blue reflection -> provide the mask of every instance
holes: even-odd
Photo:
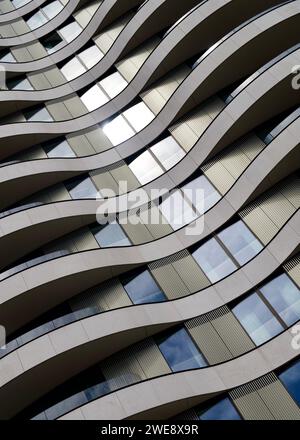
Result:
[[[245,329],[256,345],[260,345],[278,334],[284,330],[283,327],[256,293],[254,293],[241,302],[231,310]]]
[[[292,396],[296,402],[300,405],[300,360],[299,360],[282,373],[279,376],[279,378]]]
[[[199,415],[199,419],[202,420],[241,420],[241,416],[239,414],[231,401],[228,397],[227,397],[212,406],[201,414]]]
[[[289,326],[293,324],[300,319],[300,290],[291,280],[286,274],[282,274],[262,287],[260,290],[265,297],[280,316],[285,323]]]
[[[207,364],[205,360],[202,355],[196,347],[185,329],[182,328],[172,334],[167,336],[162,340],[158,344],[160,349],[166,360],[173,372],[187,370],[206,366]]]
[[[241,265],[245,264],[262,250],[263,246],[250,231],[242,221],[238,221],[224,230],[219,233],[218,236],[220,239],[232,254],[238,262]]]
[[[133,278],[128,282],[123,285],[127,293],[134,304],[139,304],[165,301],[166,297],[158,286],[148,270],[144,270],[143,272]]]

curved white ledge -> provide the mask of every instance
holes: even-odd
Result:
[[[288,330],[282,334],[258,348],[246,354],[225,363],[203,369],[187,371],[156,378],[124,388],[85,405],[63,416],[58,420],[103,420],[108,419],[112,420],[131,419],[151,420],[166,419],[209,399],[215,395],[245,384],[269,373],[299,356],[300,352],[292,348],[293,334]]]
[[[243,267],[219,282],[195,294],[173,301],[154,304],[138,305],[111,311],[93,316],[73,323],[42,336],[9,354],[0,360],[0,411],[1,417],[8,417],[12,415],[11,411],[18,411],[18,405],[25,406],[63,381],[82,370],[119,350],[148,336],[152,335],[183,321],[193,318],[222,306],[252,289],[277,269],[296,249],[300,234],[299,212],[282,229],[267,247],[258,255]],[[17,393],[21,396],[17,403],[7,396],[13,396]],[[34,388],[31,384],[34,379]]]

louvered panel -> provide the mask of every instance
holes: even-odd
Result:
[[[76,118],[85,114],[88,113],[88,112],[85,106],[82,101],[78,96],[77,94],[73,94],[71,95],[70,95],[62,101],[70,114],[75,118]]]
[[[225,104],[223,100],[216,96],[210,98],[204,103],[205,112],[213,119],[220,113],[225,106]]]
[[[17,62],[23,62],[32,61],[32,57],[28,50],[26,46],[19,46],[17,47],[13,47],[10,49]]]
[[[67,135],[66,137],[72,149],[78,157],[83,156],[85,156],[95,154],[95,150],[86,137],[87,136],[81,135]]]
[[[32,60],[34,60],[48,56],[48,52],[46,51],[44,47],[39,41],[35,41],[26,45],[27,50],[31,56]]]
[[[272,373],[268,375],[237,388],[233,390],[229,393],[235,404],[245,420],[274,420],[274,417],[269,409],[262,399],[257,391],[264,386],[265,386],[276,381],[276,376]]]
[[[197,141],[198,137],[194,131],[189,127],[187,123],[182,122],[172,126],[169,130],[171,134],[174,138],[183,148],[187,153],[194,145]]]
[[[15,9],[13,6],[13,5],[10,0],[2,0],[0,7],[0,12],[3,13],[9,12]]]
[[[37,72],[39,73],[32,72],[31,74],[30,71],[27,75],[28,78],[30,82],[35,90],[39,90],[46,89],[51,87],[51,84],[47,78],[45,74],[41,73]]]
[[[194,320],[186,322],[186,326],[200,350],[206,358],[209,364],[212,365],[222,362],[224,362],[232,358],[232,356],[228,349],[210,322],[202,322],[200,321],[197,325],[197,321]]]
[[[56,87],[64,83],[65,83],[65,79],[63,75],[60,70],[56,67],[51,67],[49,68],[44,70],[44,75],[52,87]]]
[[[136,49],[128,56],[115,64],[118,71],[122,74],[127,81],[131,81],[132,79],[153,50],[159,42],[161,40],[156,37],[151,39],[148,43],[143,45],[137,49]]]
[[[63,102],[61,102],[58,100],[54,101],[51,101],[47,103],[46,102],[46,107],[49,112],[55,121],[62,121],[66,120],[71,119],[72,115],[71,114],[66,107]]]
[[[13,37],[17,35],[17,34],[12,25],[8,24],[2,24],[0,27],[0,36],[4,38]]]
[[[166,102],[166,99],[162,97],[162,95],[156,89],[152,89],[150,90],[145,92],[141,94],[141,97],[144,102],[150,109],[156,116],[161,110],[164,106]]]
[[[244,210],[240,212],[240,216],[241,216],[245,223],[250,229],[261,241],[264,245],[268,244],[277,233],[279,229],[274,223],[266,214],[259,205],[252,205],[251,207]]]
[[[121,194],[128,191],[132,191],[140,186],[140,184],[128,166],[123,161],[121,162],[120,162],[118,167],[114,167],[110,172],[114,179],[117,183],[118,185],[120,195]],[[123,186],[118,184],[122,182],[127,182],[127,188],[125,192],[125,190]]]
[[[126,292],[118,279],[113,279],[115,280],[110,280],[100,284],[100,285],[92,288],[74,298],[70,300],[70,305],[74,311],[85,307],[97,307],[101,311],[111,310],[132,305],[132,304]]]
[[[172,264],[173,266],[191,293],[193,293],[203,289],[211,284],[209,280],[191,255],[189,255]]]
[[[235,181],[242,174],[249,164],[250,160],[243,152],[238,149],[233,149],[229,154],[224,156],[221,161],[224,166],[233,177]]]
[[[300,420],[300,409],[283,385],[279,380],[273,382],[264,386],[258,390],[258,393],[276,420]]]
[[[101,170],[97,171],[99,170],[92,171],[89,173],[92,179],[96,186],[100,191],[104,189],[108,189],[112,191],[116,194],[118,194],[118,186],[114,179],[113,178],[110,172],[106,172],[101,169]]]
[[[47,158],[47,156],[44,150],[41,146],[36,146],[25,151],[18,155],[18,159],[21,161],[26,161],[39,159],[43,159]]]
[[[300,209],[300,180],[299,178],[295,178],[281,189],[282,194],[283,194],[296,209]]]
[[[52,203],[57,201],[70,200],[71,200],[71,198],[69,193],[66,188],[64,184],[57,184],[50,188],[47,188],[44,192],[48,194],[49,202]]]
[[[72,234],[72,238],[75,246],[78,252],[87,250],[99,248],[99,247],[98,243],[88,227],[83,228],[79,230],[81,231],[76,231]]]
[[[150,208],[143,210],[140,217],[142,221],[146,226],[149,232],[154,239],[157,239],[167,235],[173,232],[172,227],[168,224],[163,224],[163,217],[159,209],[155,206],[151,206]]]
[[[149,338],[136,345],[135,350],[138,361],[144,373],[147,378],[151,378],[172,372],[157,345],[152,338]]]
[[[199,421],[199,418],[195,410],[196,409],[191,409],[187,411],[186,411],[183,413],[182,413],[176,417],[176,421],[180,420],[185,421]]]
[[[232,354],[235,357],[247,352],[256,347],[253,342],[232,313],[231,311],[224,309],[223,313],[219,316],[213,319],[211,319],[211,323],[221,338],[228,349]]]
[[[254,134],[251,134],[242,139],[239,143],[240,148],[249,159],[251,161],[266,147],[265,143],[259,138]]]
[[[212,164],[213,165],[208,164],[202,167],[202,169],[207,177],[214,185],[222,195],[226,194],[226,193],[231,187],[235,182],[235,180],[233,177],[221,162],[217,162]]]
[[[123,351],[109,358],[101,363],[101,369],[105,378],[109,381],[110,388],[113,390],[138,382],[147,378],[144,373],[137,359],[134,347],[130,347],[125,351]]]
[[[153,240],[153,238],[149,231],[145,225],[139,222],[138,223],[139,218],[138,214],[128,214],[128,219],[127,221],[125,216],[126,224],[123,224],[124,215],[123,217],[122,213],[119,217],[123,228],[133,244],[139,244],[148,242]]]
[[[187,287],[182,280],[172,265],[164,265],[166,266],[159,267],[151,271],[153,275],[162,289],[165,294],[166,294],[167,298],[171,300],[188,295],[190,293]]]
[[[125,16],[127,17],[123,17],[112,25],[112,26],[108,28],[102,33],[95,37],[94,40],[96,44],[100,49],[103,53],[107,53],[110,48],[114,42],[126,25],[133,15],[129,14]]]
[[[68,253],[73,253],[77,252],[77,249],[72,236],[69,234],[68,236],[55,240],[52,242],[44,246],[43,249],[44,253],[46,254],[58,251],[64,250],[70,252]]]
[[[96,152],[101,152],[106,150],[112,147],[112,144],[105,134],[104,134],[102,129],[98,127],[94,127],[87,129],[83,132],[84,134],[86,139]]]
[[[11,22],[11,27],[13,31],[13,35],[19,35],[19,36],[28,32],[31,32],[31,28],[28,25],[24,20],[23,18],[20,18],[16,20]]]
[[[191,128],[198,138],[202,135],[205,130],[209,125],[211,123],[212,119],[206,112],[205,106],[199,110],[198,110],[188,117],[186,121],[187,125]]]
[[[289,276],[293,279],[296,284],[300,287],[300,254],[292,259],[284,265],[284,269],[288,272]]]
[[[278,228],[281,228],[286,222],[292,216],[296,210],[294,206],[285,198],[281,192],[276,192],[270,197],[260,203],[260,207]]]

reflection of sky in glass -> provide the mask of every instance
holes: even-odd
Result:
[[[238,221],[238,222],[230,226],[217,235],[233,255],[238,262],[242,265],[249,261],[253,257],[263,248],[262,244],[258,241],[242,221]]]
[[[203,367],[207,365],[205,360],[194,344],[192,340],[189,336],[186,330],[182,328],[174,333],[166,337],[163,341],[159,343],[159,347],[173,372],[187,370],[195,368]]]
[[[107,97],[102,90],[101,91],[99,87],[97,84],[93,86],[88,90],[81,96],[81,99],[84,104],[89,111],[93,111],[94,109],[98,108],[107,102],[108,102],[108,98]]]
[[[119,94],[127,85],[127,81],[123,78],[119,72],[115,72],[102,80],[100,82],[101,87],[105,90],[109,97],[112,98]]]
[[[96,188],[92,182],[90,178],[85,178],[84,180],[75,182],[69,185],[67,185],[67,189],[68,189],[70,194],[73,199],[95,198],[97,194],[98,193]]]
[[[185,156],[184,150],[180,147],[172,136],[169,136],[151,147],[151,150],[158,159],[167,170],[174,166],[181,158]]]
[[[138,304],[156,302],[165,301],[165,297],[163,293],[158,286],[153,278],[147,269],[134,278],[123,286],[134,304]]]
[[[298,404],[300,405],[300,360],[297,361],[297,362],[290,367],[285,371],[279,375],[279,378],[283,383],[289,392]]]
[[[124,112],[123,114],[132,126],[137,132],[141,130],[146,126],[153,120],[154,116],[154,115],[144,102],[141,102],[133,106]]]
[[[75,157],[75,154],[71,148],[66,140],[59,140],[61,141],[56,142],[58,141],[51,142],[48,144],[44,146],[47,156],[51,158],[60,157]]]
[[[63,66],[62,66],[60,70],[67,80],[71,80],[79,76],[85,72],[86,70],[85,68],[80,62],[77,58],[74,58],[69,61]]]
[[[268,308],[258,296],[255,292],[244,300],[231,310],[256,344],[259,345],[265,342],[284,330],[281,325]]]
[[[111,122],[105,123],[102,127],[102,129],[105,134],[109,139],[114,146],[118,145],[119,143],[123,142],[131,137],[135,134],[133,130],[129,125],[122,115],[120,115],[115,118],[110,121]]]
[[[197,214],[183,196],[183,193],[179,190],[171,192],[173,193],[170,196],[160,204],[159,208],[165,218],[172,227],[175,230],[179,229],[185,225],[190,223],[197,218]]]
[[[126,246],[131,244],[120,225],[115,222],[111,223],[106,225],[102,227],[99,226],[99,231],[93,233],[100,247],[121,246]]]
[[[282,274],[273,280],[269,282],[260,289],[263,294],[268,301],[288,326],[293,324],[300,319],[300,291],[298,287],[294,284],[286,274]]]
[[[145,151],[128,166],[134,174],[142,185],[147,183],[153,180],[159,176],[163,173],[162,169],[153,157],[149,152],[150,151]]]
[[[215,282],[223,278],[233,272],[237,268],[233,262],[214,238],[213,238],[198,248],[193,254],[193,256],[196,260],[211,282]]]
[[[200,176],[187,184],[182,187],[183,190],[191,190],[184,193],[187,197],[191,200],[193,204],[198,210],[201,215],[210,208],[220,199],[220,195],[210,183],[205,176]],[[197,192],[197,190],[203,190],[203,193]],[[201,199],[204,198],[204,200]]]
[[[241,418],[239,414],[233,404],[230,400],[229,398],[225,398],[215,404],[210,408],[202,413],[199,417],[200,420],[240,420]]]

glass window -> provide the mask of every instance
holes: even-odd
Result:
[[[100,82],[101,87],[104,89],[111,99],[117,95],[127,86],[127,82],[119,72],[115,72],[106,78],[101,81]]]
[[[43,11],[49,19],[51,19],[57,15],[63,8],[63,5],[57,0],[54,1],[43,7],[42,8]]]
[[[40,11],[38,11],[30,17],[27,21],[28,26],[33,30],[41,26],[48,21],[44,14]]]
[[[216,282],[221,279],[230,274],[236,269],[236,265],[234,263],[222,248],[215,238],[212,238],[197,249],[193,254],[193,256],[207,276],[211,282]]]
[[[248,297],[231,310],[257,346],[267,341],[278,334],[283,331],[283,327],[256,293],[254,293]]]
[[[43,106],[42,106],[37,107],[32,109],[24,110],[23,109],[23,113],[26,120],[32,122],[36,121],[37,122],[48,122],[53,121],[53,119],[47,109]]]
[[[15,78],[17,79],[12,79],[8,81],[7,80],[7,85],[10,90],[33,90],[33,88],[28,79],[26,78]]]
[[[140,103],[135,105],[124,112],[123,114],[132,126],[137,132],[141,130],[146,126],[153,120],[154,116],[150,109],[142,102]]]
[[[279,378],[287,389],[296,402],[300,405],[300,360],[296,362],[282,373],[279,376]]]
[[[185,329],[181,328],[175,332],[164,337],[158,344],[160,349],[172,371],[174,372],[192,369],[195,368],[200,368],[208,365],[202,355],[196,347],[191,338]]]
[[[124,287],[128,295],[134,304],[139,304],[157,302],[165,301],[166,297],[165,296],[157,284],[148,270],[144,270],[139,274],[134,276],[128,281],[123,284]]]
[[[291,280],[286,274],[282,274],[266,284],[259,289],[263,295],[276,311],[284,322],[289,326],[293,324],[300,319],[300,290]]]
[[[197,215],[189,203],[185,200],[181,191],[177,190],[172,192],[172,194],[160,204],[159,208],[165,218],[175,231],[186,225],[190,223],[197,218]]]
[[[78,58],[83,62],[88,69],[89,69],[99,62],[103,57],[103,53],[100,50],[96,45],[94,45],[84,50],[78,54]]]
[[[104,93],[98,86],[99,85],[95,85],[92,87],[86,92],[81,96],[81,99],[84,104],[89,111],[92,111],[109,101],[107,97]]]
[[[185,156],[185,153],[181,147],[180,147],[172,136],[170,136],[151,147],[151,150],[161,163],[167,171],[171,168],[177,163]]]
[[[46,50],[50,54],[56,51],[61,47],[63,46],[63,41],[59,34],[57,32],[53,32],[51,35],[44,37],[46,38],[41,39],[41,42]]]
[[[0,52],[0,60],[3,62],[13,62],[17,61],[15,59],[9,50],[5,50]]]
[[[75,154],[65,139],[61,140],[58,140],[50,141],[42,145],[48,157],[51,158],[76,157]]]
[[[19,8],[24,5],[30,2],[32,0],[12,0],[12,2],[15,7],[15,8]]]
[[[86,69],[77,58],[74,58],[69,61],[63,66],[60,69],[62,73],[68,81],[69,81],[79,76],[84,73]]]
[[[205,176],[200,176],[193,180],[182,187],[185,195],[193,204],[197,209],[200,214],[202,214],[211,208],[221,197],[220,195],[208,180]]]
[[[74,21],[69,24],[65,26],[60,29],[59,30],[60,35],[64,38],[65,41],[69,43],[70,42],[73,40],[81,33],[82,29],[76,21]]]
[[[145,151],[129,165],[129,167],[141,184],[145,184],[153,180],[162,174],[163,174],[163,170],[149,152],[150,151]]]
[[[242,221],[238,221],[238,222],[230,226],[218,234],[218,236],[239,263],[242,265],[249,261],[253,257],[264,247],[262,245],[250,231]]]
[[[92,181],[89,177],[85,177],[87,178],[83,178],[75,179],[69,182],[66,182],[66,187],[69,192],[71,197],[74,199],[92,199],[97,197],[98,191]]]
[[[115,146],[123,142],[131,137],[135,134],[133,130],[129,125],[122,115],[120,115],[115,118],[109,122],[103,125],[102,129],[105,134],[109,139],[114,146]]]
[[[100,247],[105,248],[103,247],[120,246],[127,246],[131,244],[129,240],[120,225],[116,221],[108,224],[96,226],[92,231]]]
[[[237,411],[235,407],[231,401],[228,397],[226,397],[206,410],[202,412],[199,416],[199,420],[241,420],[241,417]]]

